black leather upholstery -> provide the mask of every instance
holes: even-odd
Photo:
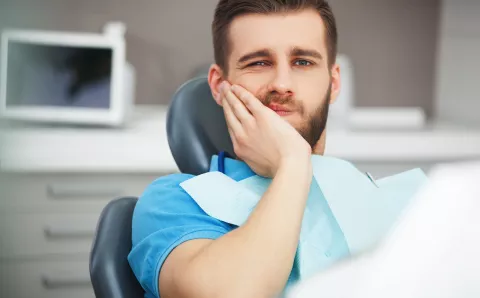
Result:
[[[225,150],[233,157],[233,149],[226,125],[222,109],[213,100],[206,77],[202,76],[191,80],[180,87],[175,94],[168,112],[167,125],[168,142],[173,156],[181,172],[193,174],[200,174],[208,171],[212,155]],[[131,235],[132,217],[137,198],[123,198],[111,201],[103,210],[98,223],[90,257],[90,275],[96,298],[126,298],[143,297],[144,293],[129,265],[127,258],[132,246]]]
[[[222,108],[216,104],[212,96],[206,77],[199,77],[189,81],[181,86],[174,95],[173,100],[169,109],[167,119],[167,132],[169,145],[173,156],[179,169],[183,173],[187,173],[196,175],[204,173],[209,170],[211,156],[221,151],[226,151],[233,157],[234,156],[233,148],[226,124]]]
[[[133,273],[129,265],[127,258],[132,246],[131,235],[131,227],[133,211],[137,201],[137,198],[121,198],[110,202],[102,211],[97,227],[97,231],[90,256],[90,275],[95,294],[97,298],[128,298],[143,297],[144,292]]]

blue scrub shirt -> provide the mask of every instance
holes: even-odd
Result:
[[[149,185],[137,202],[132,219],[132,249],[128,257],[129,264],[138,280],[146,292],[145,297],[160,297],[158,286],[159,274],[162,266],[170,252],[184,242],[195,239],[216,239],[229,232],[236,227],[208,216],[186,192],[181,188],[179,184],[195,176],[187,174],[172,174],[158,179]],[[225,158],[225,174],[238,182],[256,174],[245,163],[237,160]],[[217,171],[217,156],[212,156],[210,171]]]
[[[184,242],[195,239],[216,239],[226,234],[237,227],[208,216],[187,193],[179,186],[183,182],[195,176],[184,174],[174,174],[157,179],[147,188],[137,203],[133,214],[132,231],[132,242],[133,246],[128,258],[131,267],[138,280],[146,292],[145,297],[161,297],[158,288],[159,273],[164,262],[171,251]],[[237,160],[225,158],[224,173],[236,181],[240,181],[255,175],[246,163]],[[329,257],[328,265],[344,257],[348,252],[340,228],[336,226],[342,237],[334,237],[338,241],[333,241],[330,248],[325,246],[325,250],[334,249],[337,253]],[[285,289],[299,281],[298,253],[295,257],[293,267]],[[210,171],[218,171],[218,156],[212,156]],[[327,214],[331,212],[326,202],[321,211]]]

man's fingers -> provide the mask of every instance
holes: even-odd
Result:
[[[231,88],[224,88],[224,95],[226,99],[229,104],[231,109],[240,122],[244,124],[249,123],[249,121],[253,121],[253,117],[250,113],[250,112],[244,104],[231,90]]]
[[[231,128],[227,126],[232,143],[234,150],[235,151],[237,150],[238,146],[238,145],[235,135],[234,135],[232,130]]]
[[[231,88],[233,94],[243,102],[243,103],[253,115],[260,113],[265,107],[263,105],[256,97],[244,88],[238,85],[233,85]]]
[[[233,112],[231,107],[228,101],[224,98],[222,103],[226,121],[231,135],[233,139],[236,135],[243,133],[242,132],[243,130],[242,125]]]

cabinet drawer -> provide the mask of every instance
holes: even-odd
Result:
[[[4,214],[0,216],[0,259],[52,255],[79,254],[89,255],[93,238],[96,226],[100,213],[92,213],[80,214]]]
[[[33,297],[40,298],[91,298],[95,297],[90,281],[88,265],[88,259],[80,261],[55,261],[51,262],[45,261],[30,261],[0,262],[0,297],[8,297],[29,298]]]
[[[92,211],[97,212],[103,208],[107,202],[115,198],[126,196],[140,196],[148,185],[158,177],[154,175],[133,175],[135,174],[124,175],[114,174],[110,175],[106,174],[102,175],[98,174],[77,174],[53,175],[10,173],[0,173],[0,212],[77,212],[87,212]]]

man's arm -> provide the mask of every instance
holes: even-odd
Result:
[[[192,297],[207,298],[225,297],[266,298],[273,297],[282,291],[291,271],[298,243],[302,220],[312,178],[311,147],[299,133],[290,124],[264,105],[247,90],[239,86],[230,86],[228,82],[223,82],[218,100],[222,104],[227,124],[236,155],[259,175],[273,178],[272,183],[244,225],[214,241],[194,240],[175,249],[164,263],[159,279],[159,288],[162,298],[169,297],[188,298]]]
[[[291,271],[298,243],[302,219],[312,177],[310,158],[306,156],[286,161],[281,164],[269,188],[245,224],[237,229],[216,240],[195,240],[184,243],[175,249],[166,260],[162,268],[159,279],[159,285],[162,297],[176,297],[180,298],[201,297],[213,298],[218,297],[272,297],[280,293],[284,287]]]

